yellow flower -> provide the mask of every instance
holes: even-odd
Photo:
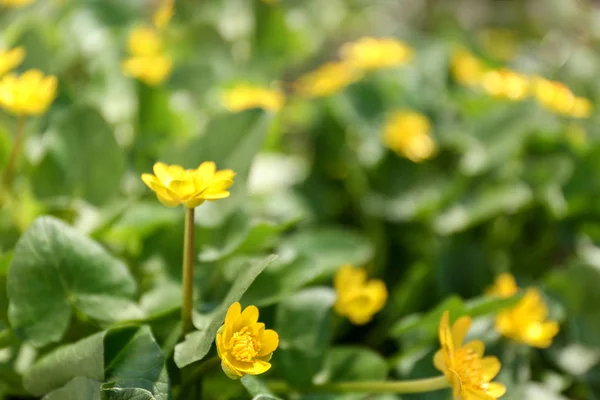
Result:
[[[560,114],[568,114],[573,108],[575,104],[575,96],[569,88],[561,82],[553,81],[538,77],[534,79],[534,83],[535,95],[539,102],[545,107],[550,110]]]
[[[516,341],[521,342],[534,347],[545,348],[550,346],[553,338],[559,331],[559,326],[557,322],[547,320],[548,314],[548,310],[538,290],[531,288],[526,291],[523,298],[512,308],[500,312],[496,318],[496,329],[503,335]]]
[[[11,50],[0,50],[0,77],[16,67],[21,64],[25,56],[25,51],[23,47],[18,47]]]
[[[36,0],[0,0],[0,5],[7,7],[22,7],[30,4],[34,2]]]
[[[333,94],[341,90],[358,79],[360,75],[357,71],[346,64],[341,62],[330,62],[321,66],[317,69],[301,77],[295,84],[297,91],[301,94],[308,97],[321,97]]]
[[[337,299],[334,308],[337,313],[346,317],[353,323],[357,325],[366,324],[372,319],[373,315],[382,309],[386,302],[387,298],[387,290],[383,281],[375,279],[367,281],[367,274],[365,270],[361,268],[356,268],[350,265],[343,265],[337,272],[334,279],[334,284],[337,294]]]
[[[158,8],[153,16],[153,24],[159,29],[163,29],[167,26],[171,19],[174,14],[174,0],[162,0]]]
[[[254,108],[262,108],[266,110],[277,111],[283,106],[285,99],[284,95],[281,91],[268,89],[248,84],[240,84],[229,89],[224,93],[223,100],[225,107],[232,112],[237,112]]]
[[[488,71],[483,74],[481,83],[484,90],[492,96],[504,98],[511,100],[523,100],[529,93],[529,80],[524,76],[514,71],[506,69],[501,69],[499,70],[492,70]]]
[[[495,296],[502,298],[510,297],[516,294],[519,289],[513,276],[509,273],[501,273],[496,279],[494,283],[486,292],[488,295]]]
[[[138,56],[129,58],[123,62],[122,67],[125,74],[132,76],[140,80],[149,85],[153,86],[162,83],[169,75],[172,68],[172,62],[169,56],[157,54],[159,55],[147,56]]]
[[[364,70],[373,70],[398,66],[405,64],[410,61],[413,55],[413,50],[402,41],[392,38],[383,38],[363,37],[357,41],[345,44],[341,49],[340,54],[343,61],[356,68]]]
[[[384,127],[383,138],[385,145],[396,153],[409,159],[415,162],[421,162],[431,157],[435,153],[437,145],[430,135],[431,125],[427,117],[419,113],[412,111],[395,111],[388,119]]]
[[[479,83],[484,71],[484,66],[482,62],[471,53],[468,50],[460,49],[453,54],[451,61],[451,70],[455,80],[464,85],[474,85]]]
[[[228,188],[233,184],[234,172],[228,169],[217,171],[215,162],[204,162],[196,169],[185,169],[178,165],[167,165],[158,161],[153,168],[154,174],[143,174],[142,179],[145,184],[156,193],[157,197],[162,204],[169,207],[175,207],[181,204],[188,208],[193,208],[198,206],[206,200],[216,200],[226,198],[230,195]]]
[[[0,79],[0,106],[17,115],[39,115],[45,112],[56,96],[57,80],[56,76],[44,76],[42,72],[34,69],[35,70],[29,70],[18,76],[14,74],[10,74],[6,75]]]
[[[218,354],[222,361],[221,366],[226,375],[233,379],[238,379],[246,374],[255,375],[262,374],[271,368],[270,360],[279,343],[278,335],[274,330],[266,329],[264,323],[258,323],[259,311],[256,306],[249,306],[242,311],[240,303],[236,302],[231,305],[227,312],[224,323],[217,332],[216,339]]]
[[[131,32],[128,39],[128,48],[130,53],[135,56],[154,56],[159,54],[162,49],[162,40],[155,30],[153,28],[145,27],[138,27]]]
[[[479,340],[474,340],[464,344],[463,343],[471,323],[470,317],[464,316],[459,319],[450,327],[448,310],[442,316],[439,328],[439,337],[441,348],[434,356],[434,364],[437,369],[444,373],[452,387],[454,400],[494,400],[504,395],[506,391],[505,385],[491,381],[498,373],[501,367],[499,360],[493,356],[483,357],[485,349],[484,343]]]
[[[593,105],[590,100],[580,97],[575,97],[573,105],[570,111],[570,116],[577,118],[588,118],[592,115],[593,109]]]

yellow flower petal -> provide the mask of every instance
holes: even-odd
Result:
[[[445,364],[442,350],[439,350],[435,353],[434,358],[434,364],[435,368],[442,372],[445,372],[447,368],[446,369],[446,364]]]
[[[264,356],[268,354],[273,352],[278,346],[279,342],[278,334],[273,330],[266,330],[262,333],[261,344],[261,349],[257,356]]]
[[[189,180],[173,180],[168,184],[168,188],[174,192],[177,196],[182,199],[186,199],[195,194],[195,186],[193,181]]]
[[[453,325],[451,329],[451,333],[454,341],[453,340],[454,347],[460,347],[463,343],[467,333],[471,325],[471,318],[467,316],[463,316],[456,321]]]
[[[480,340],[474,340],[467,343],[463,346],[465,349],[469,349],[473,351],[478,357],[482,357],[484,353],[485,349],[485,344]]]
[[[499,371],[500,371],[501,365],[500,361],[496,357],[492,356],[489,356],[482,358],[481,362],[483,371],[482,376],[485,382],[489,382],[498,375]]]
[[[240,330],[245,326],[249,326],[253,324],[257,323],[259,315],[259,309],[255,306],[252,305],[245,308],[240,315],[234,325],[234,330]]]
[[[488,394],[494,398],[494,399],[498,398],[502,396],[506,393],[506,388],[503,384],[495,382],[492,382],[488,384],[487,390]]]
[[[211,161],[212,162],[204,162],[197,167],[196,173],[200,179],[201,178],[204,181],[208,181],[212,180],[214,175],[215,175],[216,169],[216,165],[215,163]]]

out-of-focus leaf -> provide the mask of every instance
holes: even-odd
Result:
[[[53,157],[60,166],[62,174],[62,181],[67,181],[76,195],[80,195],[88,201],[96,205],[103,205],[113,198],[118,194],[125,169],[125,154],[117,143],[111,128],[98,111],[88,106],[76,106],[71,108],[55,122],[52,133],[53,139],[48,157]],[[57,185],[52,193],[45,193],[45,195],[64,195],[63,185]],[[43,175],[38,179],[44,179]]]
[[[194,324],[198,330],[187,335],[184,341],[178,344],[175,348],[175,361],[178,367],[182,368],[205,357],[215,339],[217,331],[223,323],[227,310],[231,304],[239,300],[248,288],[257,277],[275,258],[270,257],[255,262],[246,269],[237,277],[225,298],[217,308],[211,313],[207,315],[194,315]]]
[[[366,238],[354,231],[330,227],[322,227],[317,229],[309,229],[300,231],[293,235],[288,237],[281,245],[281,252],[284,253],[290,251],[296,253],[302,254],[310,258],[314,265],[314,270],[318,272],[319,276],[326,277],[332,275],[342,264],[362,265],[370,261],[373,256],[373,249],[372,245]]]
[[[133,399],[130,393],[149,392],[151,400],[167,400],[169,395],[169,384],[162,353],[148,327],[127,326],[97,333],[78,342],[60,347],[40,359],[24,376],[24,386],[30,392],[38,396],[47,393],[51,396],[58,396],[58,394],[71,395],[74,389],[89,390],[97,387],[96,383],[102,382],[102,398],[113,399]]]
[[[325,382],[348,381],[361,381],[366,380],[375,381],[386,380],[388,372],[387,361],[380,355],[367,348],[344,346],[330,348],[326,358],[324,371],[319,376],[320,380],[324,378]]]
[[[101,384],[99,381],[80,376],[71,380],[64,386],[49,393],[43,397],[43,400],[79,400],[83,399],[90,400],[100,400],[100,388]]]
[[[331,288],[316,287],[301,291],[283,301],[277,309],[275,328],[279,335],[279,347],[274,356],[280,372],[289,383],[300,388],[312,384],[314,377],[322,367],[325,360],[326,350],[332,337],[332,309],[335,299],[335,294]]]
[[[272,392],[268,388],[266,385],[259,377],[250,375],[246,375],[241,378],[241,382],[246,389],[250,395],[254,396],[252,400],[278,400],[279,398],[274,396]]]
[[[99,245],[60,221],[50,217],[41,217],[25,232],[17,244],[8,275],[9,318],[13,327],[18,335],[36,346],[40,346],[59,341],[67,329],[74,311],[79,312],[91,318],[103,321],[114,321],[141,317],[141,313],[133,301],[136,288],[136,283],[124,264],[110,255]],[[116,313],[114,307],[119,304],[120,312]]]

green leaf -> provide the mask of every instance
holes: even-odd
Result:
[[[100,332],[72,344],[60,347],[42,358],[25,374],[23,383],[25,388],[30,392],[36,395],[41,395],[49,392],[63,385],[76,377],[82,377],[101,382],[104,378],[104,363],[102,357],[104,349],[104,332]]]
[[[387,362],[382,356],[367,348],[347,346],[339,346],[329,350],[325,363],[325,367],[323,373],[318,376],[323,377],[329,382],[354,381],[369,380],[386,380],[388,373],[388,367]]]
[[[274,354],[278,370],[289,383],[300,388],[311,384],[314,376],[321,368],[325,360],[326,352],[331,340],[333,332],[333,322],[332,307],[335,301],[335,294],[332,289],[323,287],[316,287],[301,291],[283,301],[278,308],[275,323],[275,329],[279,336],[280,344],[278,349]]]
[[[61,180],[54,180],[55,186],[53,191],[42,195],[64,196],[64,182],[68,183],[76,195],[80,195],[89,202],[96,205],[103,205],[116,196],[120,189],[122,177],[125,171],[125,154],[116,141],[112,128],[104,119],[98,111],[88,106],[76,106],[71,108],[56,121],[52,130],[53,139],[48,157],[56,160],[62,172]],[[42,175],[37,178],[42,181],[46,176]]]
[[[89,382],[84,384],[80,379],[78,383],[73,383],[73,379],[80,378],[102,383],[102,399],[133,399],[133,394],[150,393],[150,400],[168,400],[169,384],[162,353],[148,326],[125,326],[101,332],[74,343],[60,347],[40,359],[27,372],[24,377],[24,387],[33,394],[38,396],[50,392],[53,397],[58,395],[54,393],[70,393],[74,386],[89,386]]]
[[[317,229],[303,230],[287,238],[281,246],[281,252],[291,251],[303,254],[310,258],[313,264],[312,268],[319,276],[328,277],[332,275],[342,264],[350,264],[358,266],[362,265],[368,262],[372,259],[374,250],[372,245],[365,237],[358,233],[353,231],[331,227],[322,227]]]
[[[254,396],[252,400],[279,400],[279,398],[274,396],[272,392],[268,389],[266,385],[259,377],[250,375],[246,375],[241,378],[241,382],[246,389],[250,395]]]
[[[225,298],[217,308],[209,314],[201,315],[194,315],[194,324],[198,330],[187,335],[184,341],[178,344],[175,348],[174,361],[180,369],[196,361],[203,359],[209,351],[215,339],[217,331],[223,323],[227,310],[232,303],[238,301],[258,276],[275,258],[271,256],[251,265],[240,274],[234,282]]]
[[[42,400],[80,400],[84,399],[89,400],[100,400],[100,382],[81,376],[73,379],[67,384],[61,388],[53,391],[44,396]]]
[[[103,385],[103,396],[108,399],[129,398],[134,397],[119,397],[123,391],[128,392],[141,388],[151,394],[151,399],[162,400],[168,400],[168,377],[164,368],[164,359],[160,347],[154,338],[148,326],[143,326],[134,330],[128,328],[108,331],[104,341],[105,380],[108,382]]]
[[[51,217],[41,217],[34,222],[17,243],[8,274],[9,317],[11,324],[18,336],[35,346],[40,347],[60,340],[68,327],[74,311],[90,318],[105,321],[113,321],[139,317],[140,313],[133,301],[136,289],[136,284],[125,264],[114,258],[96,243],[60,221]],[[124,308],[119,312],[115,312],[114,305]]]

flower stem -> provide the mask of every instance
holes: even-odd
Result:
[[[301,391],[304,393],[367,393],[373,394],[378,393],[393,393],[400,394],[429,392],[447,388],[449,387],[448,379],[444,376],[422,379],[417,380],[395,381],[365,381],[345,382],[329,383],[321,385],[316,385]],[[284,382],[274,382],[268,387],[275,392],[289,392],[290,390]]]
[[[193,306],[193,296],[194,280],[193,276],[195,235],[194,222],[194,208],[186,208],[184,238],[183,263],[183,283],[182,320],[183,334],[185,335],[193,330],[192,314]]]
[[[25,116],[19,116],[17,122],[17,127],[13,147],[11,151],[7,165],[3,175],[3,181],[7,186],[12,182],[13,174],[15,167],[17,157],[20,151],[20,148],[22,144],[24,134],[24,130]]]

